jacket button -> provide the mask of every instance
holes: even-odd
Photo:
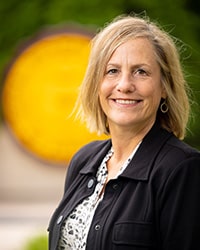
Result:
[[[119,186],[120,185],[116,183],[114,184],[113,185],[113,189],[116,190],[117,190]]]
[[[91,178],[88,182],[87,186],[89,189],[93,187],[94,183],[94,180],[92,179]]]
[[[61,222],[63,218],[63,215],[59,216],[59,218],[57,220],[57,224],[58,226]]]
[[[96,226],[95,224],[95,229],[96,231],[100,230],[101,227],[98,223]]]

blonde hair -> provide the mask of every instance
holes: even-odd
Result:
[[[186,127],[188,120],[190,107],[187,92],[188,87],[186,83],[180,61],[179,53],[174,40],[168,33],[163,30],[156,24],[145,18],[130,16],[121,16],[117,18],[103,29],[93,38],[92,43],[91,52],[88,65],[84,79],[82,83],[76,105],[77,105],[78,109],[77,115],[81,120],[86,122],[90,131],[95,131],[99,134],[109,134],[109,129],[107,125],[107,119],[101,107],[99,100],[99,86],[103,79],[107,63],[115,50],[123,43],[131,39],[139,37],[146,38],[151,42],[155,49],[155,55],[161,70],[161,81],[164,86],[167,95],[166,102],[169,111],[163,114],[159,109],[157,113],[157,118],[160,122],[161,126],[169,131],[174,133],[178,138],[183,139],[185,134]]]

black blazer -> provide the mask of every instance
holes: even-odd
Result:
[[[105,191],[104,197],[97,208],[91,226],[87,240],[87,250],[181,250],[191,250],[200,249],[200,153],[175,137],[155,124],[148,134],[146,135],[132,160],[123,173],[117,179],[108,181]],[[73,158],[69,166],[65,187],[64,196],[52,217],[49,226],[49,250],[55,250],[58,243],[60,228],[63,221],[79,202],[93,193],[96,182],[96,172],[104,157],[111,146],[111,140],[105,141],[95,141],[83,147]]]

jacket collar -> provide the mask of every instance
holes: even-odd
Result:
[[[120,176],[132,179],[143,180],[147,180],[153,163],[154,163],[155,159],[162,147],[172,134],[161,128],[159,124],[155,123],[154,125],[144,138],[137,151],[133,158],[125,170]],[[111,140],[107,140],[102,142],[101,149],[97,152],[95,154],[88,163],[80,172],[82,174],[87,174],[91,173],[91,174],[95,175],[97,169],[111,146]]]
[[[168,132],[160,127],[158,124],[154,124],[154,125],[147,135],[144,138],[141,144],[132,160],[121,176],[133,179],[142,180],[147,180],[149,176],[150,171],[155,160],[161,149],[166,142],[173,134]]]

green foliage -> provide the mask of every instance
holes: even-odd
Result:
[[[25,245],[23,249],[24,250],[47,250],[48,248],[48,240],[46,235],[40,235],[38,236],[37,236],[29,240],[28,241]]]

